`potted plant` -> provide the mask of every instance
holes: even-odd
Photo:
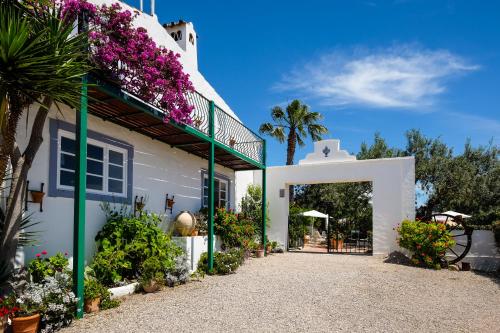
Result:
[[[105,287],[98,281],[94,279],[86,279],[84,283],[84,311],[87,313],[91,313],[99,311],[100,304],[102,296],[107,291]]]
[[[15,292],[17,294],[10,296],[13,297],[12,301],[16,309],[13,313],[12,322],[12,329],[13,333],[34,333],[38,332],[41,317],[39,312],[43,312],[44,306],[43,302],[45,295],[45,291],[43,285],[30,282],[26,282],[25,288],[22,293]]]
[[[255,253],[256,253],[256,257],[259,258],[263,258],[264,256],[264,249],[262,245],[259,245],[256,250]]]
[[[141,275],[139,279],[139,282],[143,290],[147,293],[151,293],[156,291],[160,289],[161,285],[163,285],[165,279],[163,266],[160,260],[156,257],[151,257],[146,259],[141,266]]]
[[[271,254],[272,252],[272,242],[269,242],[269,240],[266,244],[266,252],[267,254]]]
[[[306,234],[304,236],[304,245],[308,244],[310,240],[310,235]]]
[[[195,214],[196,222],[196,230],[198,231],[198,235],[202,236],[206,236],[208,233],[207,213],[207,209],[206,208],[202,208],[199,212]]]
[[[235,148],[234,147],[236,143],[236,141],[234,137],[231,137],[229,141],[229,145],[231,148]]]
[[[337,250],[339,250],[343,248],[344,242],[344,235],[341,233],[337,233],[339,234],[334,234],[332,235],[331,244],[332,249]]]

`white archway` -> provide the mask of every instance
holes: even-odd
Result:
[[[314,152],[308,155],[305,160],[300,161],[299,165],[272,167],[267,168],[267,197],[269,204],[269,213],[271,224],[268,234],[270,240],[275,240],[282,244],[287,244],[288,232],[288,185],[331,183],[360,182],[368,181],[373,183],[373,254],[387,254],[394,250],[398,249],[396,242],[396,234],[393,228],[404,219],[415,219],[415,170],[413,157],[391,158],[368,160],[357,160],[346,152],[339,149],[340,144],[339,140],[325,140],[314,143]]]

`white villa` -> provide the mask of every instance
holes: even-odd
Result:
[[[105,222],[105,216],[100,206],[102,202],[131,205],[142,199],[145,203],[145,210],[161,213],[173,218],[180,211],[196,212],[208,204],[209,140],[209,109],[212,101],[214,116],[214,157],[215,161],[214,196],[215,205],[233,209],[237,207],[235,192],[236,172],[240,170],[261,169],[265,166],[263,140],[243,125],[233,111],[198,70],[197,51],[197,36],[192,23],[181,21],[161,25],[156,14],[141,12],[135,22],[146,29],[157,44],[180,54],[180,61],[189,75],[196,91],[187,97],[195,107],[192,117],[194,121],[193,126],[165,124],[162,119],[162,111],[113,86],[100,82],[97,89],[89,90],[89,96],[99,101],[89,99],[88,116],[87,188],[86,201],[85,258],[91,258],[95,250],[94,238]],[[31,259],[38,252],[45,249],[51,254],[62,252],[73,253],[73,230],[75,166],[75,136],[76,112],[66,107],[59,111],[54,107],[50,113],[44,129],[44,140],[28,176],[30,190],[36,190],[46,192],[42,204],[32,203],[31,195],[27,193],[27,207],[33,221],[40,221],[41,243],[38,247],[25,248],[26,259]],[[28,141],[25,118],[18,129],[18,141],[24,144]],[[116,3],[116,0],[91,0],[95,5]],[[171,211],[166,209],[166,198],[173,198],[175,203]],[[122,3],[123,10],[137,11],[137,9]],[[28,123],[35,117],[28,117]]]

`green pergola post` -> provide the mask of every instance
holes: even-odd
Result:
[[[73,286],[75,295],[78,299],[76,310],[76,318],[83,318],[84,289],[85,251],[85,233],[86,211],[86,187],[87,159],[87,127],[88,105],[88,77],[86,74],[82,79],[80,107],[76,112],[75,150],[76,168],[75,166],[74,209],[73,251]],[[78,19],[78,30],[80,34],[88,31],[88,15],[84,10]],[[84,51],[88,52],[88,43],[82,45]]]
[[[214,144],[215,136],[215,105],[213,101],[209,101],[209,134],[210,140],[209,144],[208,169],[208,237],[208,247],[207,251],[208,257],[208,269],[210,272],[213,268],[214,255],[213,251],[214,247],[214,215],[215,213],[214,208],[214,203],[215,190],[214,186],[215,166],[215,142]]]
[[[82,81],[82,86],[81,105],[79,110],[77,110],[76,127],[76,164],[75,181],[74,204],[74,231],[73,254],[73,276],[74,290],[75,294],[78,299],[76,314],[76,318],[83,318],[84,279],[85,259],[85,234],[86,178],[86,171],[87,167],[86,163],[87,151],[87,109],[88,105],[87,88],[87,77],[85,76]]]
[[[263,140],[263,149],[262,156],[263,154],[262,165],[263,163],[264,167],[262,170],[262,203],[261,207],[262,211],[262,243],[264,250],[265,255],[267,255],[267,250],[266,248],[267,244],[266,237],[267,239],[266,231],[267,209],[266,185],[266,166],[265,168],[266,162],[266,142],[267,141]]]

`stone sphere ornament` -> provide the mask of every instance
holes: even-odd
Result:
[[[195,229],[196,223],[196,219],[194,215],[190,212],[188,211],[181,211],[176,217],[175,219],[174,226],[175,233],[183,237],[190,236],[194,229]]]

